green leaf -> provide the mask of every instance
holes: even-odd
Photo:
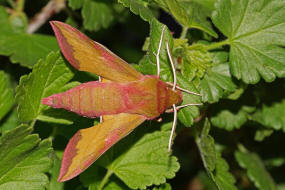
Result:
[[[207,118],[204,123],[204,125],[202,129],[201,134],[196,140],[197,145],[199,149],[200,154],[204,165],[207,171],[212,173],[216,166],[216,155],[214,139],[209,135],[210,128],[210,124]]]
[[[285,117],[284,119],[285,111],[285,99],[281,100],[283,101],[273,103],[272,105],[263,104],[261,109],[259,109],[253,114],[252,119],[267,127],[271,129],[278,130],[282,129],[284,133],[285,131]]]
[[[173,178],[180,167],[176,157],[169,155],[168,150],[168,143],[170,131],[159,131],[149,132],[154,130],[150,127],[144,126],[140,126],[118,144],[117,144],[111,149],[107,152],[101,158],[97,163],[111,171],[126,184],[129,188],[145,188],[151,185],[158,185],[166,182],[166,179]]]
[[[171,190],[172,189],[170,184],[166,183],[164,184],[163,184],[158,187],[154,187],[153,190]]]
[[[2,71],[0,71],[0,120],[5,116],[12,107],[14,103],[14,94],[13,89],[10,85],[9,79],[7,75]]]
[[[184,7],[183,7],[179,4],[177,0],[165,0],[166,3],[170,12],[179,23],[185,26],[186,25],[188,24],[188,18],[185,10]]]
[[[156,70],[156,55],[158,52],[158,50],[162,33],[163,33],[161,47],[159,55],[160,69],[160,78],[163,80],[168,81],[172,81],[173,79],[170,61],[169,60],[166,47],[166,43],[169,43],[169,47],[171,52],[173,45],[173,40],[172,35],[169,30],[166,26],[155,19],[153,19],[151,23],[150,34],[150,43],[148,53],[150,61],[153,66],[153,70],[157,71]]]
[[[58,182],[57,180],[59,175],[61,163],[61,160],[57,157],[55,153],[53,152],[50,157],[52,158],[53,164],[53,165],[49,172],[51,177],[50,176],[50,181],[47,187],[47,190],[64,190],[64,183]]]
[[[201,89],[200,91],[202,96],[202,100],[205,102],[213,103],[218,101],[221,97],[222,98],[225,93],[234,92],[236,88],[236,86],[231,77],[228,64],[224,63],[225,64],[218,64],[214,65],[211,69],[209,69],[201,81],[200,87]]]
[[[49,169],[51,165],[51,161],[48,155],[51,151],[51,144],[49,140],[40,141],[38,135],[30,134],[32,129],[25,126],[20,126],[8,132],[4,133],[0,139],[0,155],[1,159],[0,164],[0,189],[21,189],[25,190],[38,189],[44,189],[44,187],[48,182],[48,177],[44,173]]]
[[[237,190],[237,189],[234,184],[235,184],[235,179],[229,171],[229,167],[227,163],[221,156],[218,152],[216,158],[216,162],[215,177],[214,175],[215,182],[219,190]]]
[[[210,128],[210,124],[208,120],[209,119],[206,119],[203,126],[200,136],[196,137],[196,142],[205,167],[207,172],[210,177],[214,182],[218,188],[220,190],[236,190],[238,189],[234,186],[235,180],[234,178],[229,171],[229,167],[226,161],[221,157],[221,153],[217,152],[215,149],[214,139],[209,135]]]
[[[70,7],[74,10],[81,8],[83,6],[84,0],[68,0],[68,3],[69,7]]]
[[[216,6],[216,10],[213,14],[212,19],[214,23],[223,34],[228,37],[228,41],[231,46],[230,53],[230,63],[231,71],[236,78],[242,79],[245,83],[256,84],[260,79],[260,75],[265,81],[269,82],[273,81],[277,77],[285,77],[285,51],[282,47],[285,43],[285,35],[283,31],[285,30],[285,17],[283,16],[285,13],[285,1],[275,0],[266,1],[244,0],[236,1],[218,0]]]
[[[60,90],[74,75],[69,65],[67,66],[65,62],[58,51],[58,53],[51,52],[45,60],[41,60],[34,66],[33,70],[30,74],[21,77],[19,85],[16,90],[16,100],[18,104],[18,108],[19,118],[22,122],[28,122],[36,119],[41,113],[41,112],[44,107],[41,103],[41,99],[48,96],[59,92]]]
[[[123,6],[130,8],[130,9],[134,14],[138,15],[144,20],[150,22],[155,18],[152,13],[150,9],[147,7],[147,3],[141,0],[118,0],[118,2],[123,4]]]
[[[89,190],[97,190],[99,187],[103,179],[104,175],[106,172],[107,171],[103,168],[95,165],[93,165],[87,169],[81,176],[80,174],[80,180],[83,184],[84,187],[88,187]],[[111,176],[108,181],[106,185],[105,183],[104,190],[126,190],[130,189],[114,176]]]
[[[113,22],[114,18],[114,17],[111,6],[113,4],[111,4],[107,2],[99,1],[85,0],[83,6],[82,10],[83,24],[86,29],[91,30],[97,31],[102,28],[106,28]]]
[[[188,26],[190,28],[195,28],[203,31],[212,36],[216,38],[218,37],[217,33],[214,31],[211,25],[211,22],[208,21],[208,16],[209,18],[211,14],[211,10],[210,10],[201,3],[193,1],[188,2],[186,1],[184,2],[180,2],[180,6],[184,7],[184,8],[186,11],[185,15],[186,14],[188,18],[187,20],[187,24],[184,26]],[[167,1],[172,1],[170,0],[169,0]]]
[[[256,132],[254,138],[255,140],[260,142],[264,140],[265,138],[270,136],[272,135],[274,131],[271,129],[261,128],[263,129],[260,129],[256,130]]]
[[[15,128],[20,125],[19,119],[18,118],[18,114],[16,109],[14,109],[9,113],[7,114],[5,118],[1,121],[0,132],[2,133],[10,130]]]
[[[178,118],[180,122],[181,122],[186,126],[192,126],[194,122],[194,118],[198,117],[200,113],[199,108],[196,106],[189,106],[179,110],[178,114]],[[195,86],[189,81],[184,78],[181,74],[177,74],[177,82],[179,86],[192,92],[194,92],[198,93],[198,92]],[[201,103],[201,97],[199,96],[190,94],[183,92],[183,100],[182,105],[194,103]]]
[[[247,122],[249,113],[253,112],[256,109],[253,107],[244,105],[243,106],[241,102],[228,101],[223,104],[219,107],[216,107],[216,109],[212,111],[211,123],[215,126],[226,130],[231,131],[235,129],[239,129],[241,126]]]
[[[0,31],[0,55],[10,56],[10,58],[12,63],[19,63],[23,66],[30,68],[32,68],[34,64],[38,61],[38,59],[42,58],[51,51],[55,51],[59,49],[55,38],[51,36],[38,34],[27,34],[23,31],[19,31],[14,29],[12,23],[10,23],[9,16],[4,8],[0,6],[0,26],[1,24]]]
[[[245,152],[237,151],[235,153],[235,157],[237,161],[241,167],[246,169],[248,177],[252,180],[257,188],[261,190],[272,190],[276,189],[275,184],[272,178],[264,166],[263,162],[262,161],[257,154],[249,152]]]

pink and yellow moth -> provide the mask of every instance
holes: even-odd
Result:
[[[156,57],[157,59],[157,75],[144,75],[137,71],[127,63],[102,45],[93,41],[76,29],[64,23],[56,21],[50,21],[61,50],[66,59],[78,70],[92,72],[99,76],[103,80],[84,83],[65,92],[53,95],[42,99],[42,103],[55,108],[63,108],[81,115],[93,118],[100,117],[101,123],[92,127],[80,130],[71,138],[64,152],[58,181],[62,182],[70,179],[78,175],[86,169],[106,151],[144,121],[156,118],[163,112],[172,108],[174,115],[173,127],[169,143],[169,151],[171,146],[176,123],[176,118],[177,110],[188,105],[175,107],[182,102],[182,91],[194,94],[196,94],[176,86],[176,78],[174,66],[168,44],[166,43],[167,50],[174,74],[174,83],[165,83],[159,79],[159,54],[165,28],[163,29]],[[188,104],[191,105],[200,105],[198,104]]]

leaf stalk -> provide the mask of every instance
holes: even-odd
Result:
[[[105,175],[98,188],[98,190],[102,190],[103,188],[107,183],[110,177],[113,173],[113,171],[108,169],[106,174]]]

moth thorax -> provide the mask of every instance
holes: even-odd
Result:
[[[167,88],[168,94],[168,98],[169,96],[167,103],[167,108],[171,107],[173,104],[177,105],[181,103],[183,99],[182,96],[182,92],[179,90],[174,90],[170,88]]]

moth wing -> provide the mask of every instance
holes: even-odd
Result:
[[[121,82],[125,82],[132,81],[140,79],[143,75],[122,59],[113,53],[102,45],[90,39],[78,30],[74,28],[67,24],[57,21],[51,21],[50,23],[52,27],[58,41],[61,50],[66,59],[78,70],[91,72],[104,78],[112,81]]]
[[[64,152],[63,157],[62,163],[59,176],[58,181],[62,182],[70,179],[78,175],[86,169],[103,154],[107,150],[121,139],[127,135],[135,128],[143,122],[146,118],[140,115],[132,114],[121,113],[108,119],[101,123],[95,126],[85,129],[79,130],[70,140]]]

